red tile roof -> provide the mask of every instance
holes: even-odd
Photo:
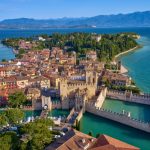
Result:
[[[97,140],[96,142],[90,150],[138,150],[140,149],[131,145],[116,139],[106,135],[101,135]]]

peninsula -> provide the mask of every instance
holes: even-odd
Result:
[[[13,48],[16,55],[16,59],[9,61],[3,60],[0,64],[0,93],[1,99],[0,104],[2,108],[9,107],[9,109],[6,109],[4,114],[0,115],[1,119],[5,125],[8,123],[4,118],[8,118],[10,125],[15,124],[23,119],[23,115],[21,110],[42,110],[41,114],[38,121],[36,118],[30,118],[29,122],[21,123],[21,140],[23,144],[32,142],[32,146],[44,148],[48,144],[52,142],[56,138],[60,138],[60,132],[57,127],[63,131],[67,128],[67,134],[71,132],[79,134],[78,132],[72,130],[72,128],[79,129],[80,124],[80,120],[86,111],[94,114],[132,127],[146,132],[150,131],[149,123],[147,123],[137,120],[131,116],[130,112],[123,111],[119,114],[108,110],[102,109],[102,106],[106,98],[106,97],[118,99],[122,101],[127,101],[133,103],[138,103],[148,105],[150,105],[150,96],[142,94],[141,93],[134,83],[131,78],[121,73],[122,66],[120,61],[115,64],[113,62],[114,57],[120,53],[124,53],[138,46],[136,39],[138,35],[134,33],[106,34],[84,33],[78,33],[60,34],[56,33],[50,36],[46,35],[41,35],[29,38],[16,38],[7,39],[2,41],[4,44]],[[48,112],[54,109],[64,109],[71,110],[67,118],[63,119],[49,118],[46,124],[44,119],[48,119]],[[49,140],[44,140],[41,145],[35,144],[35,140],[43,139],[37,134],[41,132],[40,126],[44,127],[44,132]],[[18,119],[11,123],[10,113],[14,114],[15,111]],[[36,134],[37,138],[31,135],[33,129],[38,131]],[[47,130],[48,126],[47,124],[50,124],[50,131]]]
[[[46,35],[41,35],[36,37],[24,38],[18,39],[20,38],[12,38],[1,41],[4,45],[12,47],[17,55],[16,54],[17,58],[21,58],[21,55],[29,51],[33,50],[37,50],[38,51],[44,49],[52,49],[52,47],[58,47],[62,48],[66,51],[69,52],[73,52],[73,51],[77,53],[77,58],[80,58],[85,56],[87,52],[91,50],[95,51],[97,55],[99,61],[104,62],[108,62],[112,61],[115,56],[121,53],[129,52],[127,50],[132,49],[138,46],[138,44],[135,39],[140,38],[138,37],[140,36],[135,33],[130,33],[110,34],[106,34],[86,33],[75,33],[63,34],[55,33],[50,36]]]

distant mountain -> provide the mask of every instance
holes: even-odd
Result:
[[[101,15],[93,17],[83,18],[68,18],[54,19],[40,20],[24,18],[14,19],[10,19],[4,20],[0,22],[0,28],[5,29],[23,29],[42,28],[72,28],[91,27],[150,27],[150,11],[146,11],[144,12],[138,12],[127,14],[109,15]]]

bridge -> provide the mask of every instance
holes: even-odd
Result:
[[[40,113],[40,118],[42,119],[45,118],[43,119],[47,118],[48,114],[48,110],[42,110],[41,115]]]
[[[82,109],[79,111],[75,111],[75,108],[71,108],[73,109],[71,110],[69,115],[68,116],[66,120],[67,123],[71,125],[76,125],[77,122],[79,122],[83,115],[83,109]]]

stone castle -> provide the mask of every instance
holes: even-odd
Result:
[[[62,108],[64,109],[68,109],[73,107],[74,106],[79,109],[80,108],[84,106],[85,102],[91,100],[95,95],[97,89],[98,79],[98,73],[95,71],[91,69],[87,69],[85,75],[85,80],[80,81],[74,80],[69,80],[66,78],[61,79],[60,84],[60,95],[62,104]]]

